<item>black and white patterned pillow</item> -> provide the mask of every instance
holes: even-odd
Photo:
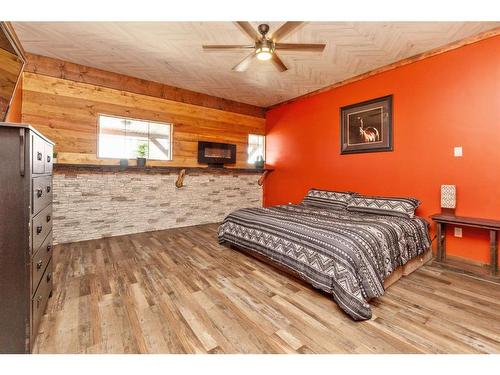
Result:
[[[324,208],[335,209],[345,209],[355,193],[349,192],[342,192],[323,190],[311,188],[305,197],[302,201],[302,204],[309,206]]]
[[[418,199],[412,198],[385,197],[369,196],[355,195],[349,203],[347,207],[347,211],[370,213],[408,218],[413,218],[415,210],[419,206],[420,202]]]

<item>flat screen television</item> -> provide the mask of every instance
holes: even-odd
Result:
[[[19,80],[24,67],[25,61],[23,54],[15,38],[10,25],[4,22],[0,22],[0,121],[5,121],[11,103]]]

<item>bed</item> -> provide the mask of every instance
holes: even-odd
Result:
[[[330,294],[340,307],[355,320],[368,320],[373,315],[368,300],[381,296],[386,288],[404,274],[409,273],[431,257],[428,224],[424,219],[417,216],[408,217],[404,215],[391,216],[376,210],[369,209],[362,212],[351,211],[347,203],[341,206],[312,203],[305,199],[301,204],[276,206],[265,208],[248,208],[235,211],[228,215],[220,226],[218,232],[219,242],[232,245],[268,260],[290,271],[313,286]]]

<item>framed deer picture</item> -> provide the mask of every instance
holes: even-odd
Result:
[[[341,131],[341,154],[389,151],[393,151],[392,128],[392,95],[382,97],[363,102],[342,107],[340,111]]]

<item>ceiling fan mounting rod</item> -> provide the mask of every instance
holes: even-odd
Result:
[[[268,33],[269,29],[269,25],[267,24],[261,24],[258,26],[258,30],[261,35],[262,35],[263,39],[266,39],[266,34]]]
[[[256,49],[261,48],[267,48],[270,50],[274,51],[275,49],[275,44],[272,40],[266,39],[262,39],[264,40],[256,41],[255,46]]]

